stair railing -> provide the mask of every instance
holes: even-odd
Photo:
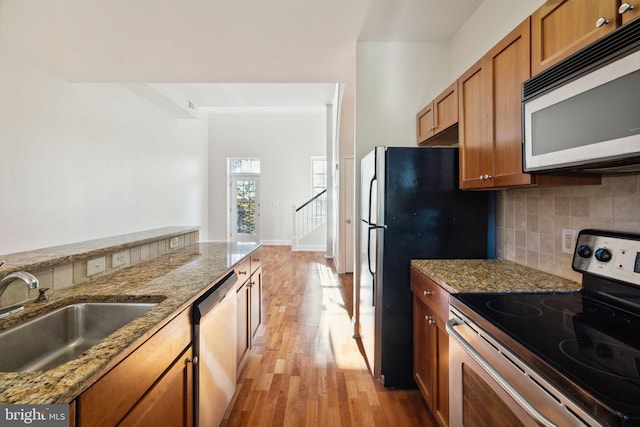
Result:
[[[293,229],[292,250],[297,250],[299,243],[302,239],[327,222],[327,190],[325,189],[320,192],[308,200],[299,207],[293,206]]]

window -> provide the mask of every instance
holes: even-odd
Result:
[[[253,158],[236,158],[234,159],[229,159],[229,168],[230,174],[260,174],[260,160]]]
[[[325,157],[315,156],[311,158],[311,173],[312,191],[312,195],[315,195],[321,192],[327,188],[327,162]]]

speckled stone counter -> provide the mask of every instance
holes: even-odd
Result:
[[[412,260],[411,265],[426,275],[450,293],[473,292],[505,292],[550,291],[574,291],[580,289],[580,284],[566,279],[505,260]]]
[[[49,370],[30,373],[14,373],[0,372],[0,403],[46,404],[51,403],[68,403],[86,389],[179,313],[190,306],[212,283],[221,278],[237,263],[261,245],[250,243],[195,243],[135,265],[66,289],[50,292],[51,300],[43,303],[28,303],[23,312],[0,320],[0,331],[48,311],[71,303],[87,301],[151,301],[160,302],[157,306],[108,337],[73,360]]]
[[[179,226],[173,226],[120,235],[64,245],[4,255],[0,255],[0,259],[5,262],[0,271],[0,278],[15,271],[34,271],[52,267],[63,263],[89,259],[153,241],[161,238],[165,239],[199,230],[199,227]]]

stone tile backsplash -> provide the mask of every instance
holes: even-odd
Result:
[[[199,240],[199,231],[193,231],[180,236],[175,247],[171,247],[170,238],[162,239],[123,250],[119,249],[115,252],[104,255],[106,266],[105,271],[91,276],[87,276],[87,260],[61,264],[45,269],[33,272],[40,282],[40,288],[48,288],[54,290],[59,290],[108,274],[112,272],[161,255],[171,250],[189,245]],[[16,304],[21,304],[38,297],[38,290],[29,290],[21,283],[10,285],[0,298],[0,308]],[[117,267],[113,267],[113,255],[123,255],[125,262]]]
[[[497,193],[496,224],[497,254],[499,258],[508,260],[576,281],[581,281],[581,275],[571,269],[572,255],[563,253],[561,243],[562,229],[572,229],[578,231],[582,229],[591,228],[640,233],[640,175],[624,175],[626,176],[603,177],[602,185],[532,189],[512,189],[502,190]]]

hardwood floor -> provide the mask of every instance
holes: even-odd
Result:
[[[289,246],[265,246],[262,253],[264,318],[254,347],[249,354],[230,408],[227,412],[222,426],[436,426],[418,390],[386,390],[372,379],[352,334],[351,314],[352,310],[352,275],[337,276],[321,252],[291,252]]]

